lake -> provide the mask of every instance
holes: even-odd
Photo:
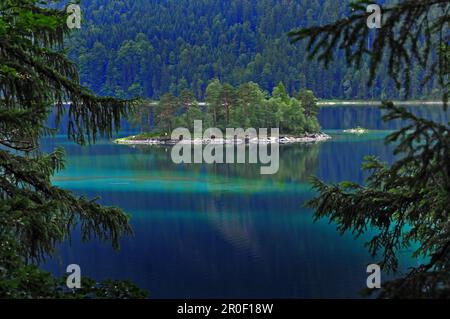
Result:
[[[404,123],[383,124],[378,107],[323,107],[319,117],[324,130],[334,138],[330,141],[311,145],[292,145],[280,146],[280,170],[275,176],[260,176],[258,165],[230,164],[209,165],[205,164],[176,165],[172,163],[168,147],[135,147],[114,145],[111,141],[103,140],[89,147],[81,147],[67,141],[65,135],[59,135],[54,139],[43,139],[42,150],[49,151],[58,146],[63,146],[67,153],[67,168],[54,178],[54,182],[59,186],[90,197],[101,197],[100,203],[121,207],[130,214],[135,235],[121,239],[121,251],[115,251],[106,243],[97,242],[81,243],[79,233],[75,231],[71,244],[65,243],[58,247],[58,254],[44,265],[45,269],[62,276],[68,264],[74,263],[81,266],[82,274],[99,280],[109,278],[130,280],[149,291],[152,298],[358,298],[366,283],[366,266],[379,260],[368,255],[363,243],[370,237],[355,239],[350,235],[339,236],[334,225],[325,220],[314,222],[312,211],[303,205],[315,195],[308,182],[308,177],[315,176],[330,182],[346,180],[363,182],[365,174],[360,168],[364,155],[375,155],[388,162],[393,162],[392,147],[385,145],[383,139],[389,132]],[[413,107],[415,113],[447,124],[450,116],[437,106]],[[344,134],[341,130],[359,126],[377,131],[359,136]],[[408,251],[403,251],[401,266],[403,270],[419,262],[408,258]],[[118,136],[126,136],[134,131],[126,127]],[[382,281],[391,277],[383,274]]]

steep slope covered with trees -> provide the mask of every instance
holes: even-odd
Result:
[[[167,92],[178,95],[185,89],[191,89],[199,100],[204,100],[207,84],[215,78],[236,86],[252,81],[260,85],[262,89],[268,92],[282,80],[290,95],[294,95],[301,89],[311,89],[319,98],[399,98],[403,94],[395,89],[384,68],[380,69],[374,86],[366,88],[369,71],[368,63],[357,70],[346,67],[344,59],[337,59],[331,63],[328,70],[316,62],[308,59],[305,44],[291,45],[286,33],[294,28],[329,23],[348,14],[348,1],[322,0],[207,0],[169,0],[159,1],[137,0],[95,0],[83,2],[82,7],[84,18],[82,30],[76,33],[71,43],[71,55],[79,65],[82,82],[97,93],[122,97],[141,96],[158,99]],[[425,86],[420,85],[420,80],[423,76],[419,68],[413,68],[415,76],[411,98],[433,97],[436,85],[432,82]]]

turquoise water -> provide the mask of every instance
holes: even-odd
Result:
[[[280,171],[274,176],[261,176],[257,165],[198,164],[192,165],[176,165],[172,163],[169,148],[119,146],[103,140],[92,146],[82,148],[66,141],[64,136],[43,140],[43,149],[47,151],[62,145],[67,151],[67,168],[53,179],[56,185],[90,197],[100,196],[102,204],[120,206],[131,215],[134,236],[122,239],[120,251],[115,251],[106,243],[95,242],[81,243],[77,231],[71,243],[65,243],[58,247],[58,255],[46,263],[45,267],[56,274],[63,274],[68,264],[80,264],[83,274],[100,280],[110,278],[131,280],[138,285],[149,290],[151,298],[357,298],[361,289],[365,288],[367,264],[378,261],[367,254],[364,243],[369,237],[356,239],[349,235],[339,236],[336,226],[325,221],[313,222],[313,212],[303,206],[314,194],[307,179],[314,175],[331,182],[345,180],[363,182],[364,178],[360,165],[365,155],[375,155],[388,162],[393,160],[392,147],[385,145],[383,139],[390,131],[379,126],[379,116],[361,123],[348,121],[348,107],[336,113],[336,108],[324,108],[320,116],[322,124],[333,137],[332,141],[311,145],[294,145],[280,147]],[[362,136],[344,134],[342,130],[357,125],[372,128],[383,128]],[[419,262],[403,257],[402,270]],[[437,115],[433,114],[445,120],[449,114],[442,113]],[[120,132],[125,136],[131,132]]]

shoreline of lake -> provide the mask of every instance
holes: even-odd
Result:
[[[322,100],[317,102],[317,105],[322,106],[382,106],[382,101],[350,101],[330,100]],[[412,100],[410,101],[393,101],[391,102],[397,105],[410,106],[424,105],[435,106],[439,106],[443,105],[443,101],[428,101]]]
[[[382,106],[382,100],[376,101],[352,100],[330,100],[324,99],[318,101],[316,105],[323,106]],[[428,100],[424,101],[418,100],[412,100],[408,101],[390,101],[397,105],[404,105],[409,106],[424,105],[439,106],[444,104],[441,100]],[[159,101],[150,101],[148,104],[152,106],[157,106],[159,103]],[[207,106],[207,102],[200,102],[199,100],[198,105],[202,107]],[[65,103],[70,105],[70,102]]]
[[[141,138],[138,136],[131,136],[114,140],[114,143],[120,145],[155,145],[172,146],[179,143],[185,144],[204,145],[212,144],[219,145],[262,144],[283,144],[306,143],[312,143],[323,142],[332,139],[332,137],[326,133],[320,132],[321,133],[307,134],[300,136],[286,135],[282,135],[279,137],[274,137],[260,138],[256,137],[250,138],[207,138],[187,139],[183,140],[177,139],[173,139],[166,137],[159,137]]]

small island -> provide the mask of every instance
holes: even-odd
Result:
[[[347,129],[342,132],[346,133],[359,135],[366,134],[370,131],[369,130],[358,126],[358,127],[351,129]]]
[[[255,83],[249,82],[236,87],[215,79],[209,83],[204,94],[205,103],[199,103],[191,90],[184,90],[178,95],[171,93],[163,95],[158,103],[152,102],[143,102],[138,105],[131,119],[132,124],[141,128],[140,134],[114,140],[115,143],[125,145],[173,145],[179,142],[197,144],[248,144],[255,143],[260,144],[277,143],[281,144],[300,143],[312,143],[325,141],[332,138],[321,131],[317,116],[319,109],[316,98],[311,90],[301,90],[293,98],[288,94],[286,88],[281,82],[272,90],[272,94],[265,92]],[[185,128],[193,133],[195,121],[202,121],[204,128],[215,127],[225,132],[227,128],[242,128],[246,133],[240,136],[225,136],[185,139],[177,138],[171,139],[172,131],[177,128]],[[246,134],[249,128],[253,128],[257,131],[261,128],[268,128],[269,137],[261,137]],[[270,137],[270,128],[279,128],[279,137]]]

